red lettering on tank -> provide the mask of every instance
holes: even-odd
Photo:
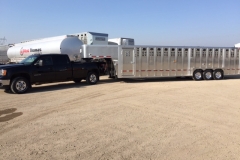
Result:
[[[29,49],[25,49],[21,48],[20,53],[21,56],[26,53],[29,53],[31,51]]]

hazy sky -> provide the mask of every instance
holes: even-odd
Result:
[[[240,43],[240,0],[0,0],[0,38],[7,37],[7,43],[17,43],[26,40],[83,32],[88,31],[104,33],[108,33],[110,38],[125,37],[134,38],[136,44],[159,45],[177,45],[186,46],[190,45],[197,46],[232,46],[237,43]]]

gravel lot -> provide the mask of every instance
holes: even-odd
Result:
[[[5,93],[4,90],[0,90],[0,159],[6,160],[17,159],[127,159],[153,159],[188,160],[216,159],[229,160],[239,159],[240,155],[240,77],[229,77],[220,81],[194,81],[188,78],[167,78],[147,80],[113,80],[106,77],[101,77],[101,81],[96,85],[89,86],[84,82],[77,84],[71,82],[50,84],[37,86],[33,86],[32,90],[26,94],[20,95]]]

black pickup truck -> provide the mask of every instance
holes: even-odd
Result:
[[[46,83],[68,81],[72,80],[76,83],[79,83],[84,78],[88,84],[95,84],[98,82],[101,71],[101,63],[95,62],[71,62],[68,55],[58,54],[48,54],[44,55],[32,55],[28,57],[19,63],[18,64],[2,65],[0,67],[0,88],[10,89],[14,93],[20,94],[25,92],[31,88],[32,84],[41,84]]]

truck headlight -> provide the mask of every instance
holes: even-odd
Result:
[[[0,76],[6,76],[7,74],[7,70],[2,69],[1,71],[0,69]]]

